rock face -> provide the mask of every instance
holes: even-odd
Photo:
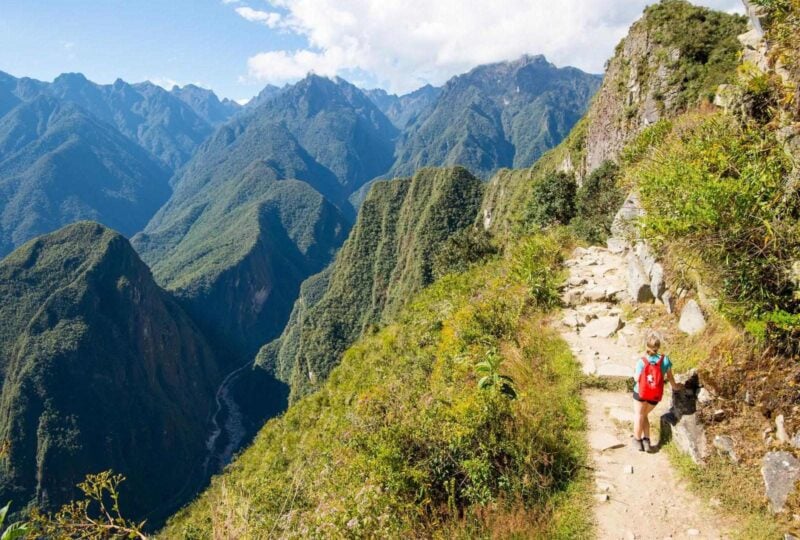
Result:
[[[647,8],[645,16],[634,24],[626,38],[618,45],[616,54],[609,63],[603,84],[594,101],[587,118],[586,149],[585,163],[577,176],[585,177],[607,160],[616,160],[623,147],[644,128],[663,118],[669,118],[689,105],[697,96],[687,94],[684,89],[676,87],[674,81],[681,79],[683,74],[676,71],[694,63],[704,64],[712,54],[718,62],[724,62],[733,71],[738,62],[737,53],[741,46],[733,36],[721,30],[730,24],[732,16],[674,2],[663,2]],[[673,35],[678,27],[681,32],[703,32],[709,48],[704,55],[697,55],[696,51],[684,50],[667,36]],[[713,91],[723,80],[694,81]],[[746,30],[745,21],[740,20],[735,23],[739,34]],[[708,27],[715,28],[713,33],[703,29]]]
[[[688,301],[682,310],[679,322],[679,329],[683,332],[690,335],[695,335],[703,331],[706,326],[705,318],[700,307],[694,299]]]
[[[800,477],[800,461],[788,452],[769,452],[763,458],[761,470],[765,485],[766,495],[769,501],[771,510],[776,513],[783,511],[786,502],[790,494],[794,491],[796,483]]]

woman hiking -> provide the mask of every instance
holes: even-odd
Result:
[[[646,355],[637,360],[634,372],[635,383],[633,390],[633,397],[635,401],[634,412],[633,448],[639,451],[651,452],[649,414],[662,399],[665,379],[669,381],[673,392],[683,387],[675,381],[672,369],[672,364],[668,356],[659,353],[661,343],[659,335],[654,332],[650,332],[646,341]]]

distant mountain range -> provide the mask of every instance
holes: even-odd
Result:
[[[180,484],[195,473],[209,419],[231,417],[217,390],[222,378],[248,362],[268,342],[258,360],[270,370],[240,370],[225,391],[243,398],[239,404],[259,420],[285,404],[283,380],[298,397],[316,387],[338,361],[338,355],[370,325],[395,312],[407,296],[431,282],[431,258],[446,239],[475,221],[487,176],[500,167],[527,164],[562,138],[585,110],[600,78],[571,68],[557,69],[539,56],[478,68],[437,88],[427,86],[404,96],[361,90],[344,80],[311,76],[284,88],[268,86],[244,108],[194,85],[167,91],[151,83],[98,85],[79,74],[65,74],[50,83],[0,73],[0,257],[0,286],[2,403],[0,437],[13,437],[13,463],[0,476],[0,497],[54,506],[70,498],[81,475],[109,467],[125,474],[137,496],[131,504],[132,515],[145,515],[165,503],[158,496],[191,496]],[[373,180],[396,175],[404,178],[372,185]],[[425,166],[460,165],[468,168],[429,169]],[[355,209],[367,197],[361,214]]]

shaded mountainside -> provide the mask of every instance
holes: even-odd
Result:
[[[426,113],[442,92],[442,88],[426,85],[414,91],[400,96],[389,94],[384,90],[380,89],[365,90],[365,93],[399,130],[403,130],[410,124],[416,121],[419,116]]]
[[[435,253],[450,236],[471,224],[481,201],[484,185],[463,168],[448,169],[423,169],[411,178],[376,182],[362,206],[356,223],[335,261],[325,272],[308,280],[304,285],[289,322],[281,337],[261,350],[257,362],[291,385],[294,399],[318,386],[338,362],[344,350],[370,327],[386,321],[415,293],[433,281],[432,260]]]
[[[144,259],[151,265],[157,281],[185,300],[199,323],[232,356],[252,354],[264,343],[279,333],[288,317],[302,281],[326,266],[346,236],[350,224],[336,208],[307,184],[298,180],[278,180],[290,170],[269,159],[268,163],[256,161],[244,172],[217,182],[210,182],[184,202],[171,201],[143,233],[132,240]],[[297,176],[308,169],[297,169]]]
[[[660,119],[674,117],[690,108],[712,101],[718,85],[732,80],[735,76],[741,49],[737,36],[746,30],[745,18],[692,5],[684,0],[665,0],[645,9],[643,17],[632,25],[628,35],[621,41],[609,63],[603,83],[585,117],[580,120],[561,144],[547,153],[530,168],[498,172],[489,184],[480,219],[484,226],[500,234],[519,233],[530,216],[531,191],[545,176],[561,171],[581,182],[607,161],[618,162],[623,148],[643,130]]]
[[[197,147],[212,131],[211,125],[178,97],[158,86],[148,82],[136,84],[129,84],[119,79],[110,85],[99,85],[88,80],[80,73],[61,74],[51,84],[26,78],[18,79],[3,73],[0,79],[0,87],[6,87],[18,100],[29,101],[40,96],[48,96],[76,104],[97,118],[115,127],[124,135],[134,141],[173,171],[188,161]],[[0,113],[4,107],[0,104]]]
[[[3,393],[0,402],[0,437],[7,452],[0,464],[0,497],[21,506],[31,500],[49,509],[76,496],[76,484],[88,474],[111,468],[129,478],[125,489],[126,511],[137,517],[151,511],[182,488],[204,454],[205,430],[219,376],[213,354],[202,335],[175,300],[153,282],[150,272],[122,236],[96,223],[81,222],[29,242],[0,262],[0,369]]]
[[[209,125],[217,125],[223,123],[231,118],[235,114],[241,110],[241,106],[235,102],[227,98],[220,100],[213,91],[190,84],[180,87],[175,85],[169,92],[185,103],[200,117],[206,121]]]
[[[518,60],[480,66],[467,73],[453,78],[445,85],[432,108],[410,125],[398,144],[396,159],[390,174],[394,176],[406,175],[423,166],[462,165],[486,180],[500,167],[528,167],[547,150],[558,144],[585,112],[591,98],[601,83],[601,76],[587,74],[575,68],[557,68],[540,56],[524,56]]]
[[[169,196],[168,171],[132,141],[121,135],[112,127],[98,120],[76,105],[41,96],[27,102],[22,102],[0,119],[0,257],[37,235],[53,231],[67,224],[84,219],[96,220],[127,235],[132,235],[141,229]]]

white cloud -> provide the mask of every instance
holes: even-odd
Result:
[[[281,21],[281,14],[274,12],[269,12],[253,9],[249,7],[240,7],[235,9],[236,13],[245,19],[251,22],[255,22],[263,24],[271,28],[276,28]]]
[[[546,0],[370,0],[271,0],[272,7],[284,11],[286,15],[243,8],[236,9],[241,16],[303,36],[309,45],[302,50],[265,52],[251,57],[247,63],[250,77],[260,81],[278,84],[298,79],[310,71],[323,75],[341,75],[366,74],[371,83],[396,92],[410,91],[425,83],[440,84],[453,75],[466,71],[479,64],[517,58],[525,53],[542,53],[557,65],[572,65],[591,72],[599,73],[619,40],[625,35],[630,25],[653,0],[563,0],[557,3]],[[740,0],[705,0],[699,3],[718,9],[742,11]]]
[[[175,86],[181,86],[177,81],[171,78],[167,77],[151,77],[147,79],[150,82],[167,90],[171,90]]]
[[[228,4],[232,4],[239,3],[240,0],[222,0],[222,3],[228,5]]]

